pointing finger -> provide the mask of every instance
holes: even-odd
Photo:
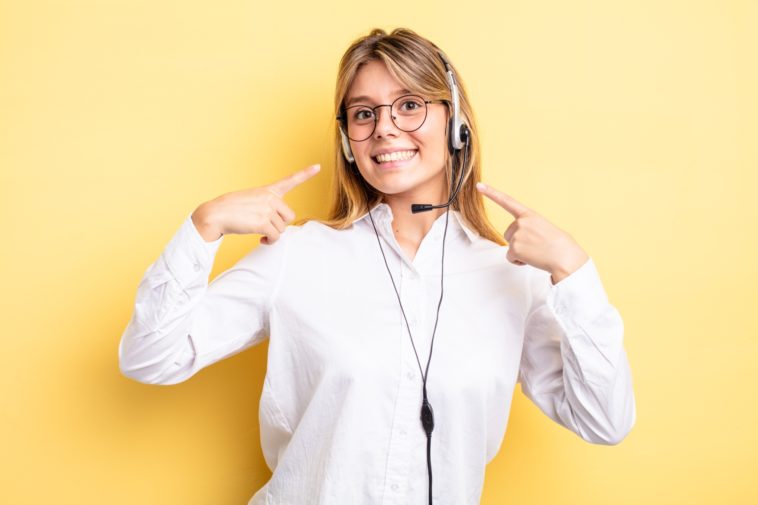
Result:
[[[512,197],[480,182],[476,184],[477,190],[498,204],[515,217],[518,217],[528,211],[530,210]]]
[[[276,200],[276,199],[269,202],[278,213],[279,216],[283,219],[285,223],[289,223],[295,219],[295,213],[280,199]]]
[[[316,164],[297,172],[283,179],[269,185],[268,188],[274,192],[280,197],[298,185],[304,182],[312,177],[320,171],[320,164]]]

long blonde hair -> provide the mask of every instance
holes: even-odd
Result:
[[[446,100],[451,107],[452,99],[446,76],[446,70],[438,53],[442,51],[433,43],[409,29],[398,28],[389,33],[376,27],[368,35],[356,39],[345,52],[339,64],[334,103],[335,118],[343,108],[343,102],[358,71],[368,61],[377,60],[383,62],[392,76],[411,91],[435,99]],[[465,168],[466,176],[456,200],[450,208],[460,211],[467,222],[483,237],[504,246],[504,238],[492,225],[486,217],[482,196],[474,186],[480,180],[481,168],[480,147],[477,127],[464,84],[459,73],[451,63],[457,81],[462,119],[467,123],[470,131],[470,145]],[[382,199],[382,194],[366,183],[362,176],[348,164],[342,153],[339,127],[335,119],[334,137],[335,155],[335,173],[331,204],[328,218],[319,222],[336,229],[344,229],[365,213]],[[448,193],[451,184],[452,162],[460,164],[461,150],[452,158],[446,149],[446,166]]]

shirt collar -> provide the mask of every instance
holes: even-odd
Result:
[[[479,235],[477,231],[470,224],[460,212],[450,208],[450,214],[454,217],[453,221],[456,222],[466,235],[470,242],[473,242]],[[371,214],[374,219],[379,222],[388,224],[392,222],[393,218],[391,207],[387,204],[383,202],[380,202],[371,209]],[[369,219],[368,212],[355,219],[354,223]],[[443,218],[444,214],[441,214],[439,218]]]

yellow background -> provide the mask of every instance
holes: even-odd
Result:
[[[517,198],[572,234],[596,261],[610,300],[622,313],[637,402],[637,425],[618,446],[590,445],[542,414],[517,388],[509,429],[499,455],[487,469],[482,504],[665,504],[752,503],[758,502],[757,288],[758,84],[758,9],[753,1],[530,1],[314,2],[56,1],[3,1],[0,5],[0,215],[2,240],[2,351],[0,355],[0,502],[15,505],[48,503],[107,504],[244,504],[269,477],[259,445],[258,402],[265,370],[266,343],[209,367],[185,383],[170,387],[146,386],[119,375],[117,345],[132,311],[138,281],[191,210],[222,193],[269,183],[311,163],[322,162],[323,172],[285,198],[298,215],[324,217],[332,170],[332,95],[338,60],[351,41],[374,27],[408,26],[439,44],[458,67],[481,125],[485,181]],[[217,256],[212,278],[258,244],[258,236],[227,236]],[[503,231],[511,221],[505,212],[488,203],[491,220]]]

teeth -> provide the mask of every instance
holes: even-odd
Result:
[[[385,154],[380,154],[375,157],[381,163],[392,161],[405,160],[411,159],[415,155],[416,151],[414,150],[410,150],[406,151],[401,151]]]

